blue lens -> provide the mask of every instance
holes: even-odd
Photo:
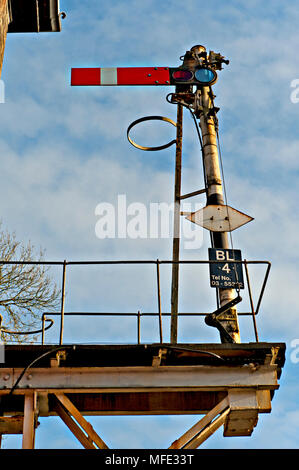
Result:
[[[199,82],[208,84],[209,83],[213,81],[215,77],[215,72],[214,72],[210,69],[202,68],[195,70],[195,77]]]

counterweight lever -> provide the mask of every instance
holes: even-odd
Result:
[[[234,340],[218,319],[219,316],[224,313],[237,304],[242,301],[242,299],[239,295],[234,299],[233,299],[215,311],[205,317],[205,323],[210,326],[216,327],[222,335],[226,340],[228,342],[232,343],[236,342]]]

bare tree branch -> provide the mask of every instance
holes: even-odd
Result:
[[[34,247],[30,242],[26,245],[16,240],[15,234],[2,230],[0,222],[0,313],[3,318],[2,326],[9,330],[18,331],[25,331],[39,324],[42,314],[46,310],[57,309],[60,303],[60,291],[48,273],[49,267],[44,265],[34,264],[4,264],[5,261],[18,261],[22,262],[35,261],[43,261],[44,251],[42,250],[36,253]],[[19,336],[8,335],[2,332],[2,340],[19,339]]]

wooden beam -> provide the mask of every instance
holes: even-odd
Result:
[[[269,390],[257,390],[256,394],[259,413],[270,413],[271,411],[271,394]]]
[[[32,392],[30,393],[26,393],[24,397],[24,415],[23,428],[23,432],[22,449],[33,449],[35,441],[35,424],[36,402],[36,392]]]
[[[82,415],[143,415],[166,414],[194,414],[203,415],[208,412],[228,394],[225,392],[172,392],[165,391],[161,392],[101,393],[72,393],[67,395]],[[53,410],[50,393],[49,402],[49,413],[46,415],[52,414]]]
[[[48,392],[46,391],[38,391],[37,394],[37,400],[39,412],[39,416],[48,416],[49,414],[49,405]]]
[[[229,388],[240,388],[257,387],[261,389],[274,390],[278,388],[277,373],[277,365],[262,365],[254,370],[249,367],[239,366],[234,367],[228,366],[189,365],[187,366],[167,366],[153,367],[149,366],[123,367],[69,367],[47,368],[36,368],[29,374],[23,376],[18,386],[18,390],[23,389],[23,393],[28,390],[28,384],[32,389],[45,390],[62,390],[87,389],[95,391],[120,391],[173,390],[190,390],[225,391]],[[9,378],[4,383],[3,387],[11,388],[24,369],[4,368],[0,370],[2,375]]]
[[[225,423],[227,417],[230,412],[229,408],[226,409],[226,410],[222,412],[219,416],[204,429],[188,443],[184,446],[184,449],[196,449],[221,426]]]
[[[231,411],[225,423],[223,437],[243,436],[250,436],[258,422],[258,410],[231,410]]]
[[[283,368],[285,357],[285,343],[261,343],[224,344],[222,343],[179,343],[183,350],[168,349],[165,365],[177,366],[178,365],[191,365],[196,363],[206,365],[220,365],[220,361],[215,358],[214,353],[226,361],[228,365],[244,365],[250,363],[254,363],[263,364],[267,355],[272,354],[274,349],[277,348],[278,352],[275,362],[280,370]],[[121,367],[129,365],[136,366],[149,365],[152,357],[162,345],[156,344],[104,345],[85,345],[77,344],[74,351],[71,345],[66,346],[67,355],[65,361],[60,365],[74,367],[101,367]],[[55,348],[54,346],[34,344],[19,344],[18,346],[9,344],[5,346],[5,367],[15,369],[22,368],[40,355]],[[48,366],[50,360],[45,360],[44,365]],[[0,385],[2,382],[1,375],[2,369],[1,367],[0,376]],[[39,363],[38,367],[42,367]]]
[[[65,394],[61,393],[54,393],[55,397],[61,404],[78,423],[87,434],[91,441],[92,441],[101,449],[108,449],[108,447],[102,439],[98,435],[93,428],[90,423],[86,421],[79,411],[73,404]]]
[[[261,394],[258,395],[255,389],[242,390],[242,389],[228,390],[228,398],[231,411],[225,423],[224,430],[224,437],[239,436],[249,436],[252,434],[253,430],[257,423],[259,410],[260,412],[263,406],[265,407],[265,411],[268,411],[269,405],[266,399],[266,394],[261,401]],[[268,394],[268,399],[270,398]]]
[[[210,425],[212,420],[219,414],[227,410],[229,411],[229,402],[227,396],[219,403],[209,412],[197,423],[193,426],[186,432],[177,440],[173,442],[169,449],[179,449],[186,448],[187,444],[191,441],[196,442],[200,439],[197,439],[198,434],[202,432],[206,427]],[[190,448],[195,448],[199,446],[194,447],[187,447]]]
[[[8,6],[8,0],[0,0],[0,78],[1,76],[2,67],[4,56],[5,46],[7,34],[8,25],[9,21]]]
[[[221,401],[228,393],[232,409],[249,406],[249,402],[243,400],[250,391],[245,389],[228,388],[227,391],[204,391],[200,390],[172,391],[165,390],[161,391],[154,390],[146,391],[122,391],[112,392],[87,390],[85,389],[68,391],[67,396],[83,416],[90,415],[139,415],[172,414],[192,414],[205,415]],[[55,416],[54,405],[54,393],[66,393],[65,390],[57,389],[49,393],[49,401],[47,391],[37,390],[37,403],[39,416]],[[269,390],[257,390],[253,386],[252,393],[256,395],[250,405],[260,413],[269,413],[271,409],[271,395]],[[24,391],[16,389],[13,398],[4,408],[5,417],[19,415],[23,419],[24,397]],[[7,389],[0,392],[0,397],[8,394]],[[1,430],[1,416],[0,418],[0,434]],[[234,394],[238,399],[233,400]]]
[[[23,416],[1,416],[0,419],[0,435],[5,434],[22,434],[23,432],[23,420],[24,422]]]
[[[86,449],[96,449],[96,448],[93,444],[90,438],[85,435],[85,434],[65,409],[60,403],[57,399],[56,407],[55,408],[57,413],[67,426],[70,430],[83,446]]]

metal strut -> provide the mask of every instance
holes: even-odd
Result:
[[[180,240],[180,212],[181,190],[181,179],[182,157],[183,122],[183,106],[179,104],[177,106],[177,128],[176,151],[175,174],[174,200],[173,243],[173,255],[172,274],[171,297],[171,324],[170,339],[173,344],[177,343],[178,306],[179,284],[179,262]]]

